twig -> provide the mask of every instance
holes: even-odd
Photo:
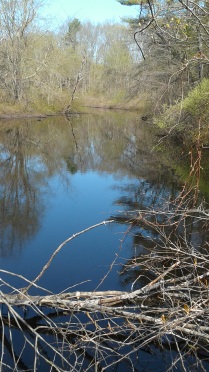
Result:
[[[107,220],[109,221],[104,221],[102,222],[89,227],[75,234],[61,243],[57,249],[54,252],[39,274],[38,275],[24,290],[24,293],[28,292],[31,287],[38,281],[49,267],[51,263],[55,257],[63,247],[65,245],[72,240],[81,235],[87,232],[100,226],[109,224],[114,222],[114,220]]]

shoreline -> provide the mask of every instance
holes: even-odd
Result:
[[[95,110],[108,110],[115,111],[113,110],[122,111],[140,111],[140,109],[136,108],[117,107],[105,106],[82,106],[80,111],[73,111],[73,110],[67,114],[63,111],[61,112],[48,113],[44,114],[39,113],[25,113],[17,112],[13,114],[1,114],[0,112],[0,120],[10,120],[21,119],[21,118],[25,119],[29,118],[40,119],[44,119],[49,117],[64,116],[70,116],[88,114],[89,112],[82,111],[82,108],[90,109]]]

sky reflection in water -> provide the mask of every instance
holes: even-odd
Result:
[[[144,127],[136,114],[120,113],[115,114],[106,112],[99,115],[84,115],[79,119],[72,119],[69,123],[65,118],[47,119],[40,123],[34,120],[26,123],[8,123],[7,127],[0,127],[2,154],[0,158],[2,167],[0,172],[1,208],[1,268],[20,274],[30,279],[35,277],[60,243],[75,233],[104,220],[120,211],[137,209],[150,206],[154,203],[161,203],[170,194],[169,178],[163,186],[156,156],[149,154],[152,141],[150,131]],[[100,227],[78,237],[66,245],[57,256],[39,284],[47,289],[58,292],[72,286],[76,290],[94,290],[108,271],[117,253],[119,257],[114,268],[99,288],[104,289],[123,289],[123,279],[117,274],[120,269],[119,263],[133,254],[132,236],[126,237],[125,241],[121,244],[127,225],[114,224]],[[81,285],[75,285],[82,282],[86,282]],[[20,211],[21,215],[16,214]]]

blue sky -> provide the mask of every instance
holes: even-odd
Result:
[[[136,15],[137,11],[135,6],[129,7],[120,5],[116,0],[48,0],[49,6],[46,8],[44,13],[49,16],[55,18],[55,22],[60,23],[64,22],[68,18],[73,18],[75,17],[82,21],[86,20],[90,20],[95,23],[100,23],[109,20],[119,22],[121,17],[127,17]]]

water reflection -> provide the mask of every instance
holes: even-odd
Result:
[[[151,128],[140,121],[136,114],[104,112],[99,114],[84,115],[67,120],[63,117],[46,119],[40,122],[33,120],[0,123],[0,242],[0,257],[22,254],[17,272],[30,279],[35,277],[57,247],[59,243],[72,234],[96,222],[103,220],[103,216],[95,213],[112,210],[107,218],[112,214],[117,224],[111,225],[109,234],[107,230],[80,237],[79,243],[75,241],[58,255],[47,272],[48,278],[43,277],[39,283],[43,287],[58,293],[66,288],[73,291],[84,287],[84,281],[92,281],[85,290],[94,290],[100,282],[100,289],[138,288],[156,278],[156,274],[162,266],[167,267],[171,265],[173,252],[165,258],[165,251],[162,247],[162,243],[171,244],[180,243],[183,248],[187,248],[186,243],[196,247],[207,246],[209,229],[191,218],[186,220],[186,236],[183,224],[178,224],[178,229],[174,229],[172,223],[166,224],[167,214],[157,215],[151,212],[158,210],[172,212],[173,202],[179,190],[179,186],[168,164],[166,154],[152,151],[156,138]],[[25,346],[25,335],[21,332],[14,349],[19,350],[22,343],[24,352],[16,355],[10,344],[12,339],[9,334],[4,338],[9,366],[11,357],[23,370],[33,364],[34,356],[29,343]],[[110,271],[111,264],[116,253],[126,259],[124,267],[116,266]],[[36,329],[41,325],[43,317],[28,315],[28,324]],[[151,252],[159,258],[154,271],[147,263],[145,256]],[[122,244],[128,239],[127,251],[118,249],[118,235],[112,239],[113,231],[122,234]],[[150,212],[147,222],[139,219],[138,209]],[[16,322],[4,315],[2,321],[16,328]],[[42,332],[52,345],[56,341],[51,333]],[[156,227],[156,219],[164,227],[160,232]],[[57,318],[65,315],[56,312],[48,315]],[[20,250],[31,240],[32,248]],[[38,232],[42,231],[44,218],[46,229],[37,239]],[[83,316],[81,320],[76,313],[78,323],[86,321]],[[2,268],[9,263],[2,259]],[[34,342],[33,338],[28,334],[28,341]],[[85,358],[91,360],[92,356],[85,354]],[[45,370],[45,366],[40,366],[39,370]],[[21,331],[28,332],[22,325]],[[47,347],[43,351],[47,356]],[[66,349],[67,358],[70,349]],[[73,336],[69,343],[74,343]],[[54,360],[49,354],[48,359]],[[118,270],[121,276],[118,280]],[[185,266],[181,270],[189,269]]]
[[[191,253],[197,251],[204,256],[208,254],[209,229],[208,220],[201,215],[201,205],[196,208],[185,210],[180,208],[175,204],[175,200],[178,195],[178,187],[173,185],[169,189],[168,184],[163,184],[163,179],[161,184],[143,181],[139,181],[139,185],[129,185],[125,188],[121,188],[121,194],[123,195],[119,200],[115,200],[115,204],[120,205],[120,210],[115,214],[111,216],[118,223],[126,226],[127,235],[131,238],[132,253],[130,257],[121,268],[120,273],[121,285],[127,287],[136,289],[141,288],[149,283],[156,278],[157,273],[171,266],[176,258],[176,256],[181,250],[182,262],[188,256],[189,261]],[[181,267],[181,269],[176,271],[176,276],[188,275],[192,269]],[[150,255],[154,258],[158,257],[158,262],[153,269],[150,266]],[[149,264],[146,262],[149,256]],[[200,275],[202,274],[200,269]]]
[[[40,171],[36,171],[31,161],[32,159],[29,153],[30,147],[28,143],[28,127],[19,126],[11,127],[10,126],[1,131],[0,184],[1,191],[0,206],[1,210],[0,219],[0,238],[1,236],[0,243],[1,255],[11,254],[14,246],[18,241],[20,246],[22,242],[25,238],[30,237],[37,230],[40,211],[38,197],[39,191],[37,187],[36,180],[40,175]]]
[[[20,249],[25,239],[32,237],[39,227],[39,223],[42,213],[42,196],[43,190],[47,185],[47,180],[55,173],[61,171],[62,157],[58,156],[59,150],[54,145],[55,136],[49,129],[45,130],[35,122],[8,122],[0,125],[0,133],[1,139],[0,147],[1,151],[0,156],[0,189],[1,193],[0,200],[0,252],[2,256],[13,254],[13,248],[15,247],[15,254],[17,254],[17,246]]]
[[[23,121],[3,122],[0,126],[0,162],[1,166],[0,173],[0,186],[1,190],[0,203],[1,210],[0,217],[1,228],[0,233],[0,252],[1,256],[12,254],[14,246],[17,254],[17,247],[21,248],[25,240],[32,237],[38,230],[40,225],[40,220],[44,212],[43,197],[49,181],[54,175],[59,174],[61,182],[70,183],[67,173],[73,175],[77,172],[85,173],[91,170],[98,172],[131,177],[146,178],[149,182],[141,181],[136,191],[131,183],[125,187],[130,196],[116,201],[118,205],[125,204],[129,207],[145,208],[167,197],[168,192],[162,182],[163,176],[166,172],[166,183],[168,183],[168,171],[161,166],[155,154],[151,152],[155,138],[150,128],[145,126],[135,113],[105,113],[86,115],[69,119],[64,117],[56,118],[49,118],[39,121],[32,119]],[[125,190],[121,190],[122,196]],[[175,188],[171,193],[175,193]]]

